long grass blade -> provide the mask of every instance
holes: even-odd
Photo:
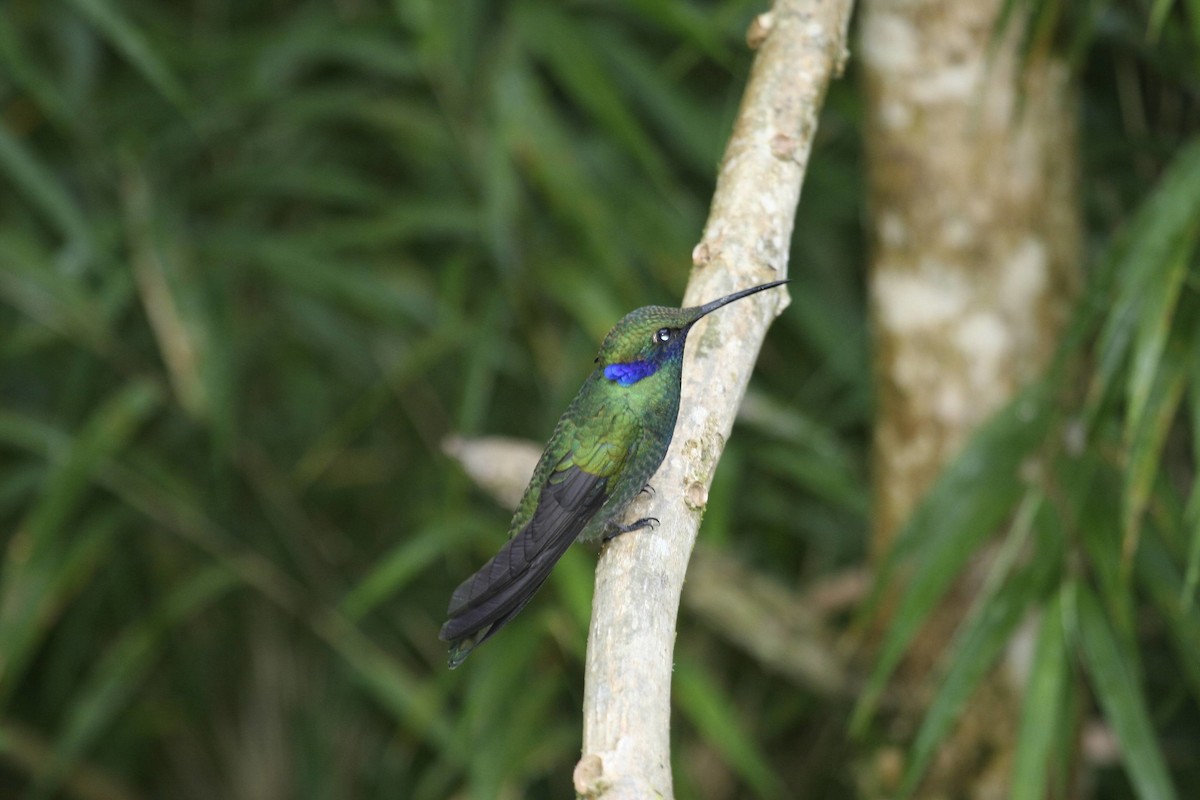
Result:
[[[753,789],[757,796],[771,798],[787,796],[787,792],[748,732],[740,722],[733,703],[724,693],[718,683],[699,666],[699,662],[688,661],[677,664],[673,679],[673,692],[682,712],[726,762]]]
[[[1063,616],[1063,593],[1071,590],[1063,586],[1041,612],[1028,681],[1025,686],[1020,723],[1017,735],[1012,774],[1011,800],[1045,800],[1049,781],[1048,771],[1053,755],[1067,750],[1061,740],[1071,729],[1065,724],[1069,673],[1068,651]]]
[[[867,606],[874,609],[892,573],[906,557],[915,559],[889,624],[876,664],[856,705],[851,722],[852,731],[861,732],[873,712],[887,680],[928,615],[972,554],[995,530],[1024,490],[1019,474],[1020,465],[1042,441],[1051,415],[1047,398],[1035,389],[1027,391],[977,433],[952,464],[945,470],[907,522],[881,570],[874,597]]]
[[[161,656],[180,624],[238,586],[235,577],[220,567],[206,567],[182,581],[141,619],[134,621],[99,660],[84,686],[79,690],[71,704],[71,712],[57,741],[57,749],[53,765],[40,775],[30,796],[36,800],[54,796],[64,779],[97,742],[107,729],[116,723],[122,711],[135,697],[139,687],[147,680],[157,658]]]
[[[154,37],[142,30],[118,8],[106,0],[71,0],[72,4],[95,25],[100,32],[161,95],[182,110],[189,104],[189,98],[182,84],[169,67],[163,53],[159,52],[154,45]]]
[[[1148,295],[1159,297],[1156,304],[1162,312],[1172,305],[1169,274],[1176,268],[1181,239],[1194,238],[1196,222],[1200,217],[1200,138],[1194,138],[1175,156],[1154,192],[1143,204],[1109,257],[1114,262],[1112,272],[1116,280],[1115,295],[1109,302],[1110,310],[1097,342],[1097,367],[1090,390],[1090,405],[1093,416],[1101,408],[1122,365],[1127,362],[1140,325],[1156,325],[1155,317],[1147,313]],[[1146,367],[1139,370],[1139,377],[1155,362],[1152,354],[1157,338],[1152,329],[1145,337]],[[1133,389],[1135,403],[1149,378],[1138,377]]]
[[[987,674],[1020,623],[1045,595],[1061,561],[1057,553],[1056,537],[1041,535],[1028,564],[1009,572],[1041,503],[1039,498],[1024,504],[1024,513],[1019,513],[1003,554],[997,557],[989,590],[985,590],[978,599],[975,607],[956,635],[948,656],[949,667],[926,714],[910,751],[907,767],[898,794],[901,799],[911,796],[940,745],[965,707],[971,694]]]
[[[1144,692],[1136,677],[1140,672],[1132,652],[1120,645],[1107,621],[1102,606],[1090,589],[1081,585],[1077,589],[1073,607],[1075,614],[1074,624],[1085,667],[1092,680],[1096,698],[1117,736],[1126,768],[1139,796],[1145,800],[1176,800],[1178,795],[1170,779],[1165,760],[1151,721]]]

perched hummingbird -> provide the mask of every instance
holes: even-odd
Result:
[[[647,306],[629,313],[612,328],[602,343],[595,368],[557,424],[510,524],[508,541],[492,559],[453,592],[440,638],[449,643],[449,665],[453,670],[477,647],[517,615],[546,580],[552,568],[574,540],[610,539],[620,534],[651,526],[658,521],[647,517],[623,526],[619,521],[630,501],[642,491],[663,460],[673,436],[680,400],[684,344],[693,324],[712,311],[747,296],[787,282],[776,281],[734,293],[698,307],[682,308]]]

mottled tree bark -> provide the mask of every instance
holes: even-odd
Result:
[[[863,5],[861,52],[868,113],[866,133],[871,213],[870,302],[875,336],[878,413],[875,430],[873,556],[883,555],[914,505],[973,430],[1045,366],[1054,348],[1077,284],[1080,240],[1076,184],[1075,104],[1065,64],[1037,53],[1021,66],[1018,24],[992,42],[1001,0],[871,0]],[[920,793],[924,797],[1004,797],[1019,703],[1001,671],[994,676],[944,747]],[[932,669],[975,588],[964,578],[914,644],[908,664],[897,676],[902,715],[920,715]]]

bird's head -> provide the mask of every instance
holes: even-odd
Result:
[[[642,307],[629,313],[614,326],[605,338],[596,361],[606,379],[623,386],[629,386],[657,372],[664,364],[681,362],[687,334],[699,319],[723,306],[752,294],[786,283],[786,280],[772,282],[733,293],[698,307],[678,308],[659,306]]]

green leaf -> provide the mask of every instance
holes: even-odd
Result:
[[[1186,517],[1189,522],[1188,528],[1190,532],[1191,539],[1188,551],[1185,581],[1181,582],[1179,602],[1187,609],[1194,608],[1198,585],[1200,587],[1200,472],[1194,479],[1188,506],[1189,512]]]
[[[261,236],[253,240],[234,236],[222,238],[220,251],[228,256],[246,259],[276,279],[279,286],[291,287],[370,319],[390,323],[402,328],[407,324],[432,320],[434,306],[425,287],[411,276],[401,275],[387,281],[364,265],[346,262],[342,259],[314,254],[312,247],[293,237],[275,237]]]
[[[306,71],[334,65],[353,68],[369,75],[373,74],[396,80],[417,78],[420,73],[420,63],[411,50],[399,46],[390,32],[382,28],[349,24],[330,27],[327,15],[318,9],[293,9],[284,18],[284,22],[271,38],[262,42],[254,62],[255,80],[263,86],[278,91],[304,88],[302,79]]]
[[[978,431],[941,475],[905,525],[881,569],[866,611],[874,613],[889,579],[904,558],[913,559],[912,571],[905,574],[905,586],[892,613],[878,659],[854,709],[851,730],[860,734],[873,713],[887,680],[919,629],[964,565],[1007,515],[1025,489],[1019,473],[1022,464],[1044,440],[1051,415],[1050,402],[1042,387],[1031,387]]]
[[[1185,512],[1184,521],[1191,538],[1188,552],[1185,578],[1181,587],[1180,602],[1186,610],[1190,610],[1195,604],[1197,589],[1200,585],[1200,472],[1197,472],[1193,480]],[[1191,370],[1187,400],[1192,431],[1200,431],[1200,370]],[[1200,459],[1200,436],[1193,434],[1193,457]],[[1200,341],[1194,341],[1192,351],[1200,351]],[[1200,340],[1200,331],[1196,338]]]
[[[691,4],[658,0],[622,0],[622,4],[628,5],[647,20],[654,22],[671,32],[681,35],[688,44],[709,56],[719,63],[726,64],[731,60],[731,48],[727,38],[721,35],[722,29],[744,26],[743,7],[736,3],[705,7]]]
[[[93,482],[100,468],[124,449],[139,427],[160,406],[163,396],[160,385],[148,380],[137,380],[121,388],[100,405],[73,441],[70,452],[62,454],[62,460],[57,463],[38,502],[31,510],[23,526],[34,550],[53,547],[60,536],[63,525],[82,501],[84,492]]]
[[[35,100],[41,110],[58,125],[67,128],[76,128],[80,123],[78,116],[74,115],[65,94],[55,80],[41,66],[31,54],[30,49],[17,34],[19,28],[12,4],[4,4],[0,9],[0,60],[13,83],[28,92]]]
[[[1072,590],[1065,584],[1042,611],[1028,680],[1025,687],[1020,724],[1017,733],[1010,800],[1043,800],[1047,796],[1048,772],[1052,754],[1065,752],[1067,748],[1062,740],[1070,729],[1064,713],[1067,704],[1069,668],[1063,601],[1064,594]]]
[[[1092,459],[1062,459],[1078,466],[1077,473],[1069,484],[1071,497],[1075,499],[1068,513],[1078,520],[1075,529],[1094,581],[1108,606],[1111,622],[1126,641],[1131,641],[1135,633],[1134,608],[1128,570],[1123,568],[1122,549],[1123,492],[1121,483],[1126,479],[1124,473],[1102,468]]]
[[[524,33],[524,44],[540,56],[557,81],[576,103],[585,109],[638,159],[649,174],[661,183],[666,181],[666,162],[645,131],[638,116],[632,111],[621,90],[612,80],[613,72],[597,57],[599,48],[588,43],[592,35],[587,24],[564,15],[554,5],[522,5],[519,21]]]
[[[74,531],[69,543],[53,551],[30,554],[18,573],[14,571],[6,576],[0,601],[0,704],[14,693],[30,663],[36,659],[40,647],[55,629],[63,615],[71,613],[71,602],[84,584],[111,553],[119,527],[127,521],[124,516],[109,511],[82,522]]]
[[[1130,434],[1128,464],[1125,471],[1125,486],[1123,496],[1123,535],[1122,562],[1127,568],[1131,563],[1137,541],[1141,520],[1150,496],[1168,434],[1172,426],[1189,377],[1195,370],[1195,352],[1173,343],[1162,355],[1162,359],[1157,365],[1153,385],[1147,394],[1140,419]]]
[[[682,713],[699,731],[730,768],[743,778],[761,798],[786,797],[788,793],[745,727],[736,710],[736,706],[713,677],[703,667],[703,662],[690,659],[677,662],[673,677],[673,693]]]
[[[724,130],[711,124],[709,110],[687,96],[681,83],[665,72],[662,65],[651,61],[643,49],[634,45],[617,31],[607,27],[598,27],[590,32],[607,69],[627,83],[639,102],[640,112],[662,129],[664,136],[685,155],[693,168],[706,174],[720,159]]]
[[[0,170],[25,197],[35,207],[56,227],[63,238],[77,247],[90,251],[92,247],[92,232],[85,213],[69,195],[50,169],[40,161],[38,155],[12,134],[6,125],[0,123]]]
[[[458,539],[462,539],[471,529],[452,517],[443,524],[435,524],[416,532],[379,559],[378,565],[347,592],[339,605],[340,610],[349,620],[357,621],[388,598],[402,591],[412,579],[441,557]]]
[[[1131,348],[1131,365],[1127,393],[1129,404],[1127,415],[1127,431],[1136,429],[1147,411],[1147,405],[1168,345],[1174,314],[1196,244],[1197,233],[1200,229],[1200,219],[1196,219],[1190,227],[1178,232],[1170,252],[1163,253],[1164,260],[1158,269],[1149,277],[1150,285],[1142,288],[1141,309]]]
[[[505,636],[489,642],[486,648],[473,655],[467,665],[452,674],[444,671],[448,683],[456,686],[463,695],[463,708],[452,733],[456,739],[473,742],[466,766],[470,785],[478,797],[503,795],[502,787],[513,781],[517,764],[529,763],[528,754],[540,750],[542,759],[553,754],[559,759],[578,757],[578,730],[568,731],[560,726],[548,732],[545,722],[559,697],[559,688],[548,680],[532,686],[527,677],[536,666],[541,650],[537,645],[543,637],[543,629],[535,618],[522,620],[505,629]]]
[[[56,254],[48,251],[38,243],[15,232],[0,232],[0,297],[30,320],[64,338],[76,347],[108,357],[119,351],[116,345],[118,338],[111,323],[112,314],[97,293],[88,291],[84,282],[59,267]]]
[[[118,391],[95,412],[74,440],[58,440],[59,446],[48,449],[52,461],[37,501],[30,508],[8,545],[0,579],[0,670],[0,699],[12,694],[34,647],[48,632],[48,622],[55,609],[61,607],[74,576],[89,560],[87,555],[102,544],[92,538],[108,539],[110,528],[84,524],[77,538],[65,535],[71,517],[82,504],[103,466],[125,447],[137,429],[160,403],[161,391],[150,381],[136,381]],[[7,438],[4,426],[0,424],[0,438]]]
[[[1140,356],[1145,365],[1140,368],[1131,389],[1135,405],[1149,380],[1145,375],[1155,363],[1154,351],[1162,338],[1155,327],[1160,322],[1146,307],[1150,306],[1164,316],[1174,304],[1173,274],[1179,267],[1179,255],[1194,245],[1200,210],[1200,138],[1193,138],[1173,159],[1151,196],[1142,203],[1135,218],[1109,256],[1111,273],[1116,281],[1115,297],[1109,299],[1109,312],[1097,342],[1097,366],[1089,392],[1091,414],[1096,415],[1112,386],[1120,367],[1130,356],[1135,338],[1142,330]]]
[[[1138,549],[1135,565],[1139,588],[1150,597],[1166,621],[1171,639],[1179,658],[1182,672],[1190,683],[1193,696],[1200,703],[1200,658],[1195,657],[1200,653],[1200,608],[1193,604],[1180,602],[1180,594],[1184,585],[1179,569],[1159,536],[1144,537]]]
[[[1146,705],[1145,695],[1136,678],[1140,671],[1133,652],[1120,646],[1106,618],[1103,608],[1089,588],[1079,585],[1074,598],[1075,626],[1084,666],[1091,678],[1097,700],[1118,738],[1124,761],[1134,786],[1142,800],[1175,800],[1178,796],[1171,782]]]
[[[151,43],[153,38],[146,35],[127,17],[107,0],[69,0],[107,38],[114,48],[126,58],[148,83],[155,87],[165,98],[182,110],[188,105],[188,98],[183,86],[167,66],[166,61]]]
[[[55,760],[39,776],[32,795],[34,799],[52,797],[59,789],[62,781],[119,717],[120,713],[147,679],[155,660],[161,656],[180,624],[203,609],[238,585],[234,577],[223,568],[209,566],[186,578],[162,598],[159,606],[149,610],[145,616],[132,622],[97,663],[87,682],[71,700],[69,716],[57,741]]]
[[[1012,563],[1020,553],[1042,498],[1031,498],[1024,503],[1003,551],[996,557],[987,587],[978,597],[971,615],[963,622],[948,655],[949,668],[941,681],[939,689],[923,719],[915,741],[909,751],[907,766],[897,797],[906,798],[912,795],[939,746],[961,714],[971,694],[986,675],[1026,614],[1043,596],[1060,563],[1057,536],[1041,536],[1028,563],[1010,573]]]
[[[442,750],[443,754],[457,764],[464,764],[469,758],[468,748],[461,742],[453,741],[450,736],[450,728],[442,708],[443,698],[434,681],[420,679],[415,672],[371,640],[339,614],[325,610],[312,621],[313,628],[351,669],[354,676],[385,711]]]
[[[576,634],[573,640],[575,653],[583,663],[584,653],[591,616],[595,572],[597,557],[582,547],[568,549],[551,575],[551,580],[556,589],[563,608],[568,612],[573,623],[571,630]]]
[[[573,143],[573,137],[555,112],[548,90],[534,73],[530,62],[515,59],[493,78],[494,113],[498,116],[498,133],[503,137],[507,151],[519,157],[523,176],[544,195],[550,213],[560,218],[581,237],[585,247],[583,262],[594,260],[609,276],[622,272],[622,253],[616,242],[620,240],[609,235],[618,228],[610,210],[598,202],[594,193],[579,191],[579,187],[593,183],[584,168],[583,155]],[[586,276],[588,271],[579,266],[564,264],[551,275],[566,279]]]
[[[1176,0],[1153,0],[1147,23],[1147,40],[1152,43],[1158,42],[1164,26],[1172,8],[1176,4]]]

